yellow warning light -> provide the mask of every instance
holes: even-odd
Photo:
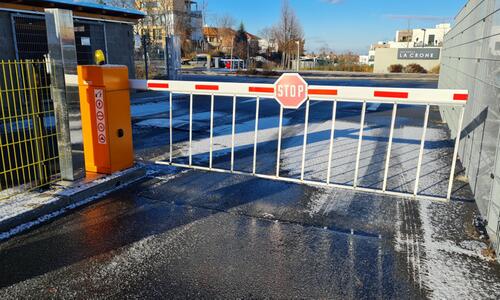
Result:
[[[104,65],[105,63],[105,58],[104,54],[102,50],[99,49],[95,51],[94,56],[94,60],[96,65]]]

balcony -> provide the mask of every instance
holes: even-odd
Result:
[[[189,14],[191,18],[202,18],[202,11],[190,11]]]
[[[421,42],[415,42],[414,45],[414,47],[418,48],[425,47],[442,47],[443,45],[443,43],[442,42],[434,43],[428,43],[424,44]]]

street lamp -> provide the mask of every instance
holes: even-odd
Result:
[[[426,47],[425,46],[426,33],[426,29],[422,29],[424,33],[422,44],[422,48]]]
[[[297,64],[296,69],[298,73],[300,70],[300,40],[298,40],[297,42],[296,40],[297,48]]]

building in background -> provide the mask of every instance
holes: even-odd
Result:
[[[389,42],[380,41],[376,44],[371,45],[368,56],[368,65],[373,66],[374,66],[375,62],[375,60],[376,50],[380,48],[388,48],[390,47],[388,43]]]
[[[428,71],[435,69],[440,65],[441,48],[443,43],[444,37],[451,29],[451,24],[446,23],[436,25],[435,28],[402,30],[396,32],[395,41],[389,41],[379,42],[370,46],[369,57],[369,64],[374,66],[374,73],[388,73],[391,65],[401,64],[404,67],[410,64],[419,64]]]
[[[260,53],[262,54],[266,54],[274,53],[278,52],[278,45],[275,41],[266,39],[264,38],[260,38],[259,41],[259,45]]]
[[[447,23],[435,25],[435,28],[422,29],[402,30],[396,32],[396,38],[394,42],[391,42],[391,47],[397,48],[401,48],[424,47],[442,47],[444,37],[451,29],[451,24]]]
[[[233,42],[235,38],[237,33],[234,29],[228,28],[221,28],[205,26],[203,30],[204,39],[208,46],[208,50],[212,50],[221,52],[228,55],[231,54],[231,51],[234,45]],[[248,43],[248,51],[250,55],[255,55],[263,51],[260,45],[269,46],[269,42],[268,42],[261,38],[246,31],[246,36]]]
[[[183,50],[188,52],[204,48],[203,23],[203,15],[196,1],[188,0],[165,0],[161,1],[153,0],[138,0],[134,2],[138,9],[146,13],[147,17],[136,25],[136,31],[139,35],[148,37],[150,43],[163,49],[165,48],[165,38],[172,35],[179,36],[183,45]]]
[[[74,18],[75,37],[78,65],[94,64],[93,54],[95,50],[100,49],[104,52],[108,63],[125,65],[129,67],[131,78],[134,74],[133,45],[133,27],[145,14],[135,10],[112,7],[88,3],[52,0],[48,1],[40,0],[8,0],[0,2],[0,60],[21,60],[28,59],[43,60],[48,53],[47,37],[44,13],[44,8],[59,8],[72,10]]]
[[[369,65],[369,60],[370,56],[368,55],[360,55],[359,58],[359,63],[362,64]]]
[[[230,28],[221,28],[205,26],[203,29],[204,38],[207,44],[209,49],[211,49],[225,53],[230,53],[233,46],[233,42],[236,35],[236,31]]]

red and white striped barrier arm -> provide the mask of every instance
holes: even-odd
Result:
[[[468,90],[432,89],[390,88],[374,87],[330,86],[324,86],[310,85],[308,88],[309,99],[316,100],[339,100],[395,103],[408,104],[455,105],[464,105],[468,99]],[[236,96],[259,96],[263,98],[274,98],[275,92],[275,84],[239,83],[211,82],[177,81],[155,80],[130,80],[130,89],[143,90],[166,91],[177,93],[219,95]]]

